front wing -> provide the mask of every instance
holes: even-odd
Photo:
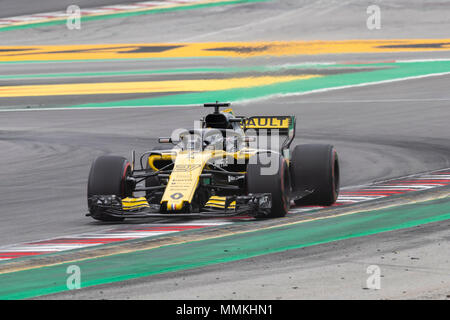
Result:
[[[222,208],[204,207],[200,212],[162,212],[160,204],[137,205],[135,208],[131,207],[124,207],[123,199],[114,195],[98,195],[94,196],[89,199],[91,204],[90,213],[85,215],[92,216],[92,212],[96,212],[113,217],[122,218],[136,218],[159,217],[175,218],[186,217],[192,218],[209,217],[229,217],[242,215],[259,216],[264,216],[270,211],[272,204],[272,198],[270,193],[262,193],[260,194],[250,194],[246,196],[234,196],[232,200],[236,204],[231,208]]]

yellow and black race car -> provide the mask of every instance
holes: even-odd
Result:
[[[171,137],[159,138],[159,143],[172,144],[170,148],[158,148],[145,152],[137,159],[134,152],[131,163],[125,158],[117,156],[100,156],[93,163],[90,170],[87,190],[89,215],[96,220],[117,221],[125,218],[160,217],[223,217],[239,215],[248,215],[258,217],[281,217],[287,215],[292,200],[298,205],[331,205],[336,201],[339,191],[339,165],[337,153],[332,145],[312,144],[298,145],[289,150],[295,135],[295,116],[263,116],[245,117],[235,116],[227,103],[216,103],[204,104],[215,109],[201,120],[199,126],[191,130],[175,130]],[[140,168],[135,167],[138,160]],[[220,111],[223,106],[228,109]]]

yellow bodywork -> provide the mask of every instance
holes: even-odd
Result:
[[[245,128],[248,129],[288,129],[291,124],[292,120],[290,116],[254,116],[256,117],[251,117],[245,120]]]
[[[141,197],[137,198],[128,197],[123,199],[122,200],[122,208],[127,211],[135,209],[145,208],[149,207],[149,205],[145,197]]]
[[[160,160],[170,160],[174,161],[174,166],[164,193],[161,200],[161,204],[165,203],[168,211],[179,211],[183,209],[184,203],[191,203],[198,185],[200,177],[206,164],[210,161],[218,159],[231,158],[238,161],[246,160],[258,152],[253,149],[243,149],[234,153],[230,153],[220,150],[188,151],[186,150],[168,154],[157,154],[151,155],[148,159],[149,167],[156,171],[157,169],[153,162]]]
[[[236,201],[232,201],[226,208],[226,197],[216,196],[211,196],[208,201],[205,205],[205,207],[210,207],[224,209],[229,209],[234,210],[236,207]]]
[[[212,152],[198,152],[180,151],[176,158],[173,170],[162,198],[161,203],[166,203],[167,210],[172,211],[178,211],[182,209],[184,202],[191,203],[193,197],[199,181],[199,177],[206,163],[212,156]]]
[[[152,170],[156,171],[159,169],[155,166],[154,162],[156,161],[163,160],[171,160],[173,161],[175,159],[176,155],[172,154],[154,154],[150,156],[149,155],[148,162],[149,166]]]
[[[182,211],[186,202],[189,205],[192,201],[199,183],[200,177],[207,163],[222,159],[231,159],[236,163],[244,163],[251,157],[258,153],[258,150],[250,148],[244,148],[236,152],[227,152],[223,150],[207,149],[202,151],[184,150],[179,150],[173,149],[170,151],[152,154],[148,159],[148,167],[157,172],[162,167],[154,164],[158,161],[172,161],[174,165],[160,203],[162,205],[166,205],[167,211],[173,212]],[[294,118],[290,116],[258,116],[245,119],[241,124],[243,129],[278,129],[283,130],[293,127]],[[225,200],[220,197],[212,196],[205,206],[225,208]],[[221,112],[234,114],[231,108]],[[236,207],[234,202],[227,207],[232,208]]]

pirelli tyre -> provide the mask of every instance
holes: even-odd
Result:
[[[131,166],[126,158],[117,156],[100,156],[94,160],[89,173],[87,193],[88,201],[88,209],[93,219],[104,221],[120,221],[124,218],[112,217],[106,214],[99,209],[92,206],[89,198],[95,195],[115,195],[119,197],[124,198],[131,195],[132,192],[126,181],[131,172]]]
[[[294,202],[298,205],[319,205],[328,206],[333,204],[337,199],[339,193],[340,177],[338,156],[336,151],[332,145],[312,144],[306,144],[304,145],[297,145],[294,149],[291,156],[290,166],[292,186],[295,193],[297,191],[308,190],[313,192],[309,195]]]
[[[248,194],[263,193],[271,193],[272,197],[272,206],[270,211],[267,216],[268,218],[282,217],[286,215],[290,207],[290,194],[291,190],[289,170],[287,161],[281,156],[272,152],[268,159],[264,159],[259,155],[255,157],[256,163],[252,163],[248,164],[246,177]],[[271,164],[263,164],[269,162],[269,161],[262,161],[270,159]]]

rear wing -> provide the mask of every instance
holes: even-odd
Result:
[[[249,130],[253,130],[256,131],[256,135],[259,135],[262,129],[268,135],[277,134],[281,136],[287,136],[282,146],[282,150],[288,148],[292,142],[295,136],[295,132],[296,120],[295,116],[255,116],[243,119],[242,126],[245,133]]]

